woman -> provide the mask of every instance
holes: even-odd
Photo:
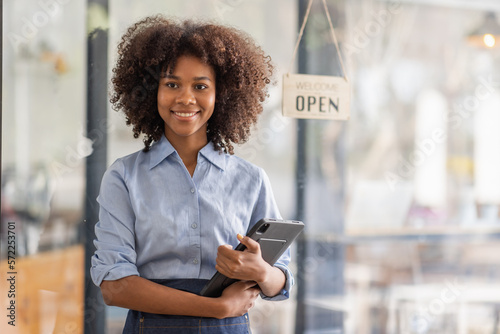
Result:
[[[180,23],[157,16],[146,18],[129,28],[118,47],[118,57],[112,80],[114,91],[111,101],[115,109],[123,111],[128,125],[133,125],[134,138],[144,134],[145,149],[117,160],[104,175],[98,200],[100,207],[99,221],[96,225],[96,251],[92,259],[91,273],[94,283],[100,287],[106,304],[130,309],[123,333],[249,333],[248,311],[259,294],[265,299],[278,300],[287,298],[294,280],[288,267],[289,255],[287,251],[272,267],[263,260],[258,243],[242,235],[262,218],[280,218],[268,179],[263,170],[233,155],[233,143],[245,142],[262,109],[273,70],[270,60],[249,36],[234,29],[218,25],[187,21]],[[225,289],[220,298],[201,297],[198,293],[217,270],[228,277],[241,280]],[[240,242],[248,247],[243,253],[232,249]]]

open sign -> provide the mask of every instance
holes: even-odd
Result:
[[[285,74],[283,78],[283,115],[294,118],[317,119],[344,120],[349,119],[350,97],[350,86],[347,80],[342,77],[295,74]]]

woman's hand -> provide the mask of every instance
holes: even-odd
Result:
[[[260,290],[255,282],[249,281],[239,281],[232,284],[224,290],[219,300],[225,305],[226,312],[219,318],[234,317],[241,316],[248,312],[254,305],[256,298],[259,296]]]
[[[254,240],[248,237],[244,237],[238,233],[238,238],[242,244],[246,246],[246,248],[243,252],[234,250],[230,245],[225,245],[219,246],[216,261],[216,269],[224,275],[230,278],[241,280],[254,281],[258,283],[264,282],[267,277],[267,272],[272,268],[268,263],[263,260],[261,253],[260,244]]]
[[[256,241],[248,237],[244,237],[238,233],[238,238],[242,244],[246,246],[245,251],[234,251],[230,245],[225,245],[219,246],[216,261],[216,269],[224,275],[230,278],[248,281],[252,281],[257,282],[264,295],[271,297],[277,295],[285,285],[286,279],[284,273],[279,269],[270,265],[262,259],[260,244]]]

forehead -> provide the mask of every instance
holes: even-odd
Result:
[[[204,62],[199,58],[194,56],[188,55],[184,55],[177,58],[174,64],[169,65],[167,69],[167,75],[183,76],[190,77],[196,77],[205,76],[211,79],[215,78],[215,71],[211,65]]]

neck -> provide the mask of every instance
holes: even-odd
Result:
[[[198,153],[208,142],[206,137],[193,138],[193,136],[186,137],[170,136],[167,133],[166,136],[171,144],[175,149],[179,155],[190,174],[192,177],[196,166]]]

